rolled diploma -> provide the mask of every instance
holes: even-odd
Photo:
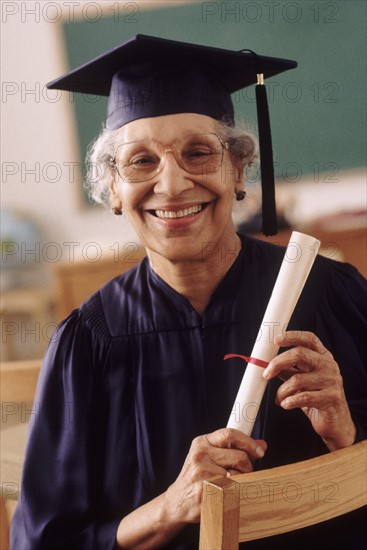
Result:
[[[284,332],[289,322],[318,252],[320,241],[310,236],[294,231],[291,235],[282,264],[258,333],[251,357],[268,362],[278,353],[279,347],[274,342],[275,336]],[[267,383],[263,376],[264,368],[257,366],[249,361],[244,375],[228,422],[227,427],[239,429],[247,435],[251,434]]]

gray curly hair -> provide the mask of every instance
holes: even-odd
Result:
[[[116,147],[121,137],[121,128],[114,130],[103,128],[101,132],[88,148],[86,160],[86,177],[84,185],[89,198],[94,202],[110,207],[109,190],[109,184],[112,178],[115,174],[115,168],[111,163]],[[258,141],[254,134],[243,125],[239,125],[232,127],[223,122],[217,121],[217,126],[216,131],[223,141],[229,144],[229,151],[232,161],[241,173],[245,172],[246,167],[252,166],[258,157]]]

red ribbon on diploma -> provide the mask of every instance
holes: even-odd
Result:
[[[226,360],[232,358],[240,358],[247,362],[251,362],[250,363],[260,367],[265,368],[268,366],[269,362],[263,361],[263,360],[252,357],[245,356],[237,354],[228,354],[224,356],[224,360]]]

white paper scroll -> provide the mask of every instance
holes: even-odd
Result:
[[[320,241],[310,236],[297,232],[292,232],[280,270],[252,351],[251,357],[268,363],[278,352],[279,348],[274,342],[275,336],[283,333],[286,329],[308,276],[319,249]],[[264,368],[257,366],[249,361],[239,389],[227,427],[239,429],[247,435],[251,434],[265,389],[267,382],[262,376]]]

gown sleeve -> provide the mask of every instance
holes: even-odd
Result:
[[[94,334],[84,321],[80,312],[75,310],[58,328],[53,336],[42,366],[35,398],[33,419],[29,429],[20,499],[13,520],[11,530],[11,549],[46,549],[66,548],[71,549],[114,548],[118,522],[115,518],[108,517],[103,511],[104,504],[99,497],[99,489],[103,456],[103,444],[98,395],[100,373],[109,353],[108,339],[104,340]]]
[[[352,265],[319,258],[319,263],[311,279],[309,287],[302,297],[299,311],[309,311],[313,307],[313,312],[309,326],[302,327],[304,321],[300,320],[298,326],[314,332],[324,345],[332,354],[339,366],[343,381],[346,397],[357,431],[357,442],[367,438],[367,348],[366,344],[367,324],[367,282]],[[305,317],[310,319],[308,312]]]
[[[346,396],[357,431],[356,443],[367,438],[367,348],[366,344],[367,324],[367,282],[357,271],[354,267],[348,264],[336,264],[335,274],[330,283],[329,290],[330,294],[325,302],[324,309],[324,324],[328,330],[329,336],[334,357],[339,365],[344,385]]]

